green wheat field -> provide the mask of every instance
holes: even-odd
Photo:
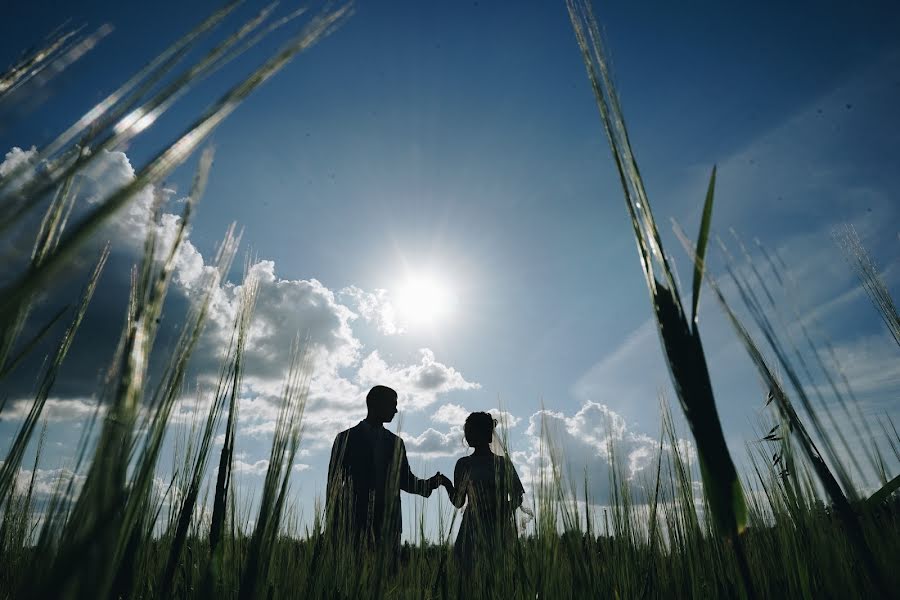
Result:
[[[620,180],[626,211],[620,226],[633,232],[659,337],[678,397],[671,410],[683,413],[696,447],[698,465],[683,457],[674,418],[664,403],[660,415],[663,434],[643,496],[635,496],[613,446],[612,497],[586,503],[587,480],[573,485],[549,435],[546,439],[547,476],[529,494],[534,520],[509,550],[481,560],[472,573],[460,573],[452,557],[452,513],[430,515],[440,524],[437,538],[425,535],[426,512],[440,513],[437,502],[417,508],[420,522],[406,525],[416,541],[404,543],[396,572],[379,553],[347,545],[329,534],[322,513],[307,525],[288,500],[289,491],[308,484],[291,466],[300,449],[309,370],[302,336],[284,353],[292,353],[262,489],[252,504],[235,492],[233,478],[238,394],[242,386],[243,354],[254,315],[257,282],[248,275],[216,387],[207,391],[209,408],[191,428],[174,433],[169,424],[172,408],[188,387],[187,366],[203,331],[213,290],[228,275],[241,237],[232,229],[221,243],[215,266],[181,326],[177,346],[168,350],[164,371],[150,378],[148,368],[173,272],[174,260],[209,175],[214,156],[203,144],[215,127],[294,57],[331,33],[335,42],[353,7],[336,4],[310,15],[291,42],[233,87],[139,170],[135,180],[102,200],[78,223],[67,222],[79,175],[101,151],[131,143],[144,129],[129,115],[163,113],[185,88],[236,57],[282,23],[261,14],[181,71],[179,61],[200,37],[213,34],[234,6],[229,4],[190,31],[39,152],[52,166],[39,172],[15,171],[0,178],[0,236],[17,229],[32,209],[43,212],[28,265],[0,292],[0,379],[9,376],[56,322],[68,323],[53,353],[34,376],[39,385],[30,410],[6,448],[0,473],[0,598],[664,598],[884,598],[900,596],[900,474],[888,470],[900,460],[900,437],[893,423],[868,424],[845,393],[834,407],[839,428],[827,427],[816,418],[793,353],[765,335],[772,327],[762,282],[735,269],[715,280],[704,268],[716,190],[716,170],[697,198],[703,209],[700,232],[678,232],[684,247],[663,249],[612,80],[598,25],[587,2],[567,0],[569,16]],[[134,267],[127,316],[113,362],[97,394],[107,408],[87,420],[79,447],[71,449],[76,473],[63,473],[48,504],[35,501],[34,478],[45,442],[41,414],[107,262],[108,250],[100,256],[79,297],[34,336],[22,335],[32,311],[80,247],[148,185],[161,183],[180,164],[196,153],[201,157],[175,239],[161,239],[149,227],[142,260]],[[715,299],[766,386],[769,421],[749,457],[753,476],[740,477],[724,440],[696,319],[701,292]],[[900,347],[900,321],[895,305],[853,229],[838,233],[849,261]],[[22,90],[41,66],[71,49],[73,40],[62,30],[0,77],[0,96]],[[694,259],[689,289],[679,289],[666,252],[685,252]],[[153,485],[162,469],[164,442],[177,435],[168,488]],[[856,488],[859,464],[879,475],[880,490]],[[849,450],[843,435],[872,429],[871,444]],[[739,293],[727,294],[719,287],[725,279]],[[693,483],[703,481],[702,501]]]

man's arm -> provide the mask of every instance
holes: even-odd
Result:
[[[333,444],[328,469],[328,474],[326,486],[326,515],[330,514],[331,510],[335,504],[336,494],[340,493],[340,488],[342,484],[343,474],[343,456],[346,449],[346,437],[342,432],[337,435]]]
[[[439,483],[437,475],[427,480],[420,479],[412,473],[409,465],[405,449],[405,445],[402,439],[398,437],[399,469],[400,489],[408,493],[415,494],[428,498]]]

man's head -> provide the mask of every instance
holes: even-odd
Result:
[[[384,423],[391,422],[397,412],[397,401],[398,395],[396,391],[386,386],[376,385],[370,389],[366,397],[366,401],[368,413],[368,419]]]

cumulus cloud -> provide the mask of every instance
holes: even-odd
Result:
[[[70,421],[80,421],[96,413],[101,414],[106,411],[104,406],[99,406],[96,400],[77,398],[48,398],[45,402],[44,408],[41,414],[41,419],[49,422]],[[28,414],[33,404],[33,399],[21,399],[10,402],[8,406],[4,408],[2,416],[6,420],[18,421],[24,419]]]
[[[431,416],[432,422],[444,425],[449,425],[448,431],[442,432],[432,427],[428,428],[419,435],[400,433],[407,446],[408,454],[413,457],[427,458],[431,459],[445,457],[459,456],[468,452],[469,448],[464,437],[464,423],[471,411],[457,404],[447,403],[440,406]],[[485,411],[494,416],[502,424],[498,426],[498,436],[503,423],[509,428],[515,427],[522,420],[508,412],[497,409],[490,409]]]
[[[451,366],[438,360],[430,349],[421,349],[412,363],[389,363],[373,348],[366,355],[353,329],[354,323],[371,322],[386,336],[402,333],[385,290],[366,291],[351,285],[336,292],[316,278],[287,278],[279,274],[275,261],[262,260],[250,267],[249,274],[259,282],[258,295],[244,355],[244,382],[238,402],[238,445],[254,456],[269,444],[281,401],[282,379],[289,365],[291,345],[297,335],[306,341],[313,364],[302,431],[303,447],[317,454],[330,445],[337,432],[354,424],[365,411],[365,394],[373,384],[389,384],[399,391],[401,408],[419,410],[433,404],[442,394],[479,388]],[[47,297],[53,301],[75,297],[101,245],[111,239],[113,252],[97,291],[43,415],[51,421],[79,421],[93,413],[102,380],[121,332],[130,281],[129,269],[139,258],[148,229],[154,226],[162,249],[170,245],[180,225],[179,200],[172,189],[145,188],[84,247],[69,271],[70,281]],[[170,423],[181,428],[205,421],[243,292],[242,282],[226,281],[213,290],[206,328],[197,346],[189,367],[187,383],[199,382],[196,393],[187,393],[175,403]],[[179,249],[164,318],[151,359],[150,374],[158,373],[176,339],[180,322],[190,302],[197,298],[214,268],[188,239]],[[103,152],[80,179],[79,194],[70,222],[75,222],[115,189],[132,181],[136,173],[125,152]],[[11,396],[3,415],[5,420],[21,419],[31,407],[31,380],[21,377],[5,390]],[[255,477],[265,473],[267,460],[252,460],[243,455],[236,459],[235,470]],[[33,158],[34,151],[13,149],[0,166],[4,173]],[[30,378],[41,363],[22,364],[16,374],[29,373]],[[157,225],[150,218],[155,205],[163,209]],[[26,238],[20,255],[27,260],[31,244]],[[299,461],[292,469],[301,472],[311,466]],[[3,265],[0,275],[7,277],[13,268]],[[38,308],[33,315],[36,323],[43,317]]]
[[[251,463],[246,461],[241,458],[236,458],[233,463],[233,468],[236,473],[257,476],[264,476],[269,466],[269,461],[266,459],[261,459]]]
[[[419,352],[420,362],[412,364],[389,365],[375,350],[357,365],[356,371],[348,377],[341,376],[335,370],[325,369],[314,372],[310,384],[304,416],[303,436],[304,444],[314,449],[321,449],[330,445],[336,433],[355,424],[365,412],[365,397],[372,385],[381,384],[391,386],[398,392],[398,400],[401,410],[421,410],[434,403],[442,394],[453,391],[478,389],[479,385],[468,381],[455,369],[436,361],[431,351],[424,349]],[[257,381],[247,386],[248,397],[242,399],[239,410],[240,432],[260,439],[273,431],[279,398],[274,389]],[[505,413],[511,426],[520,420]]]
[[[458,456],[462,455],[468,448],[464,442],[463,430],[462,426],[453,426],[446,434],[429,427],[418,436],[402,433],[401,434],[407,449],[407,454],[412,457],[431,458]]]
[[[356,286],[348,286],[339,291],[339,295],[353,304],[360,315],[366,322],[374,324],[380,333],[387,335],[397,335],[405,332],[405,328],[399,325],[394,305],[389,298],[388,290],[382,289],[377,289],[371,292],[367,292]]]
[[[330,446],[336,433],[353,425],[365,414],[365,396],[372,385],[382,384],[394,387],[398,392],[401,409],[413,410],[431,405],[442,393],[459,390],[476,389],[478,385],[468,381],[456,370],[435,360],[432,352],[424,350],[420,352],[420,362],[413,364],[388,364],[374,351],[365,360],[351,363],[345,375],[334,366],[343,362],[326,358],[312,373],[306,400],[302,432],[303,445],[317,451]],[[259,370],[252,365],[253,354],[248,352],[246,380],[238,406],[238,432],[240,436],[264,443],[273,433],[281,399],[281,374],[277,365],[286,370],[287,352],[272,358],[272,363]],[[189,423],[199,411],[203,415],[209,403],[187,399],[181,401],[174,412],[174,419]],[[434,384],[434,371],[441,371],[439,384]],[[513,417],[511,422],[519,421]]]
[[[24,164],[32,163],[37,153],[36,147],[32,146],[29,150],[24,150],[18,147],[14,147],[6,153],[4,159],[0,165],[0,177],[5,177]]]
[[[462,424],[471,412],[458,405],[453,403],[441,405],[431,416],[432,421],[439,423],[450,424]]]
[[[609,498],[611,471],[614,459],[618,461],[625,480],[640,496],[643,478],[656,476],[648,471],[658,453],[659,442],[645,434],[633,430],[620,415],[605,405],[588,401],[573,415],[547,410],[538,411],[531,416],[525,436],[525,449],[513,451],[512,458],[524,484],[536,484],[543,478],[552,481],[553,471],[550,455],[560,462],[555,465],[563,479],[573,479],[577,489],[581,489],[586,476],[591,503],[605,504]],[[696,453],[691,440],[679,439],[677,445],[682,458],[690,464],[695,463]],[[663,450],[669,453],[672,449],[666,445]]]
[[[86,479],[85,474],[77,474],[67,468],[43,469],[39,468],[33,471],[25,468],[18,470],[15,483],[17,493],[26,493],[30,486],[32,486],[32,498],[36,505],[41,508],[54,498],[64,494],[71,481],[72,498],[77,497]]]
[[[660,449],[659,440],[637,430],[618,413],[603,404],[588,401],[572,414],[548,410],[537,411],[528,418],[526,430],[510,439],[511,458],[529,494],[541,480],[552,482],[555,472],[567,482],[574,483],[577,490],[583,490],[585,475],[587,480],[591,504],[606,504],[610,496],[610,480],[614,460],[618,465],[620,481],[630,487],[636,502],[641,503],[647,490],[643,487],[655,477],[655,461]],[[430,426],[417,435],[402,432],[409,456],[431,460],[462,456],[470,451],[464,440],[462,420],[469,412],[457,404],[444,404],[436,410],[432,419],[436,423],[453,423],[446,431]],[[687,464],[696,465],[696,451],[691,440],[679,438],[676,442],[678,453]],[[661,450],[670,457],[674,448],[665,441]],[[513,424],[520,421],[511,415]]]
[[[427,348],[419,349],[420,359],[418,363],[401,367],[392,367],[383,360],[377,350],[372,352],[363,360],[358,372],[359,381],[365,387],[377,384],[387,385],[397,390],[401,407],[415,411],[420,410],[434,403],[438,395],[450,391],[479,389],[481,385],[466,380],[457,370],[436,360],[433,352]]]
[[[261,477],[265,475],[268,469],[270,463],[268,459],[261,459],[251,462],[248,461],[245,454],[241,453],[234,459],[233,468],[237,473],[252,476]],[[310,465],[303,463],[294,463],[291,468],[296,473],[302,472],[309,469]]]
[[[467,417],[472,411],[468,410],[457,404],[450,403],[441,405],[431,416],[431,420],[437,423],[442,423],[452,425],[462,425]],[[522,420],[507,411],[493,408],[485,411],[492,415],[498,422],[498,427],[505,426],[509,428],[515,427]]]
[[[258,281],[258,294],[246,346],[245,363],[245,374],[248,384],[260,391],[277,394],[280,390],[280,378],[288,366],[291,345],[298,334],[307,344],[307,351],[311,352],[315,360],[315,368],[329,370],[350,366],[356,361],[360,343],[353,334],[351,322],[356,316],[350,309],[338,302],[333,292],[316,279],[284,279],[277,276],[274,261],[264,260],[252,265],[247,274]],[[214,375],[232,334],[232,326],[240,305],[243,285],[228,282],[216,291],[205,336],[198,350],[195,365],[201,372]]]

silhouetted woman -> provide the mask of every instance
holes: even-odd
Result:
[[[460,565],[463,569],[471,569],[476,564],[489,564],[494,554],[507,551],[516,538],[515,511],[523,503],[524,489],[512,463],[507,457],[494,454],[490,446],[497,422],[490,414],[483,412],[473,412],[466,418],[464,429],[466,442],[474,449],[473,453],[458,460],[454,472],[454,483],[442,475],[442,483],[446,489],[453,504],[458,508],[466,507],[462,519],[454,550]]]

